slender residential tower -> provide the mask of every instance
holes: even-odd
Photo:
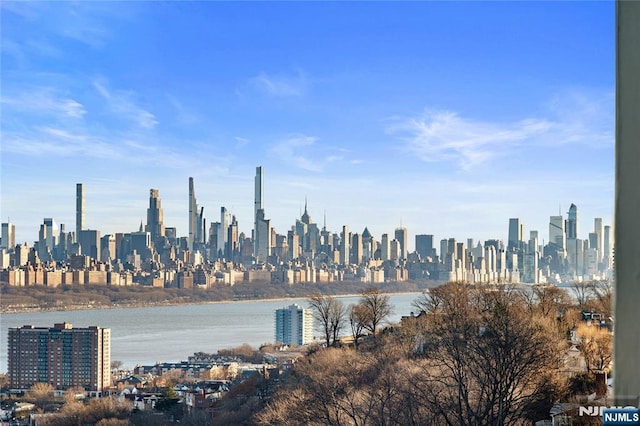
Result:
[[[254,190],[255,191],[254,196],[254,242],[254,255],[258,254],[259,248],[258,227],[259,217],[259,213],[261,210],[264,212],[263,198],[263,171],[261,165],[256,168],[256,173],[254,183],[255,183]],[[263,213],[261,218],[264,218],[264,213]]]
[[[81,229],[82,231],[85,227],[85,199],[84,184],[80,183],[77,183],[76,188],[76,231],[75,235],[76,243],[79,239]]]
[[[195,198],[194,183],[193,177],[189,177],[189,227],[188,242],[189,250],[193,250],[194,246],[195,237],[197,222],[198,212],[196,200]]]

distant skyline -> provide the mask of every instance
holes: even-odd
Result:
[[[188,178],[193,175],[198,204],[204,207],[207,223],[218,221],[222,205],[238,218],[240,231],[250,234],[253,224],[253,182],[256,166],[264,166],[264,210],[278,233],[285,233],[302,213],[306,196],[313,220],[337,231],[345,224],[358,234],[367,226],[376,239],[402,225],[408,228],[411,248],[415,233],[433,234],[436,238],[507,239],[508,218],[520,217],[526,236],[533,228],[547,241],[549,215],[566,214],[572,202],[579,208],[579,238],[586,238],[596,216],[612,225],[614,182],[614,2],[66,2],[10,2],[1,2],[1,221],[16,224],[16,242],[33,244],[45,216],[75,230],[75,183],[85,183],[87,229],[98,229],[104,234],[135,231],[146,218],[150,188],[159,189],[166,226],[176,227],[180,237],[188,234]]]

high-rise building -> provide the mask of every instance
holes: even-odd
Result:
[[[86,328],[74,328],[68,323],[59,323],[52,328],[28,326],[9,328],[8,339],[8,371],[9,385],[11,389],[26,390],[36,383],[47,383],[60,390],[78,386],[88,391],[100,392],[110,386],[110,330],[94,326]]]
[[[296,304],[293,304],[288,307],[276,310],[275,315],[275,342],[290,345],[290,344],[303,345],[309,343],[313,340],[313,314],[312,310],[303,308]]]
[[[415,236],[415,241],[416,251],[420,256],[420,258],[424,260],[427,257],[435,258],[435,251],[433,245],[433,235],[420,234]]]
[[[0,249],[4,248],[10,250],[8,251],[13,251],[15,247],[15,225],[9,222],[5,223],[2,223],[1,228],[1,238]]]
[[[101,260],[101,244],[100,240],[101,238],[99,230],[90,230],[84,229],[81,230],[78,238],[78,242],[80,246],[80,254],[90,257],[98,261]]]
[[[402,260],[406,260],[408,253],[408,233],[406,227],[399,227],[395,229],[395,239],[399,242],[400,258]]]
[[[549,231],[549,243],[555,244],[558,249],[566,250],[566,237],[563,216],[550,216]]]
[[[85,198],[84,183],[76,183],[76,226],[75,241],[78,242],[79,237],[80,233],[85,227]]]
[[[603,234],[604,234],[602,218],[594,218],[594,231],[597,236],[597,244],[595,248],[597,249],[597,258],[598,264],[602,263],[603,257]]]
[[[165,236],[165,227],[163,223],[163,212],[159,195],[159,191],[156,189],[150,189],[149,207],[147,210],[147,220],[146,231],[151,234],[151,240],[154,242],[158,241],[160,238]]]
[[[193,177],[189,177],[189,213],[188,232],[189,230],[188,239],[188,245],[189,250],[194,250],[194,246],[196,239],[197,230],[198,224],[198,208],[195,196],[194,181]]]
[[[608,225],[604,227],[603,240],[603,266],[605,270],[612,267],[612,258],[611,231],[611,227]]]
[[[263,191],[263,171],[261,166],[256,167],[256,174],[254,178],[254,233],[253,237],[254,249],[254,255],[257,256],[259,249],[258,243],[259,239],[258,234],[258,227],[259,215],[263,220],[264,218]],[[262,211],[261,215],[258,213]]]
[[[340,249],[340,264],[344,265],[348,265],[350,262],[350,234],[347,225],[344,225],[342,233]]]
[[[218,231],[216,237],[216,245],[218,253],[223,257],[227,257],[227,260],[229,260],[227,251],[228,233],[230,222],[231,215],[225,207],[221,207],[220,216],[220,222]]]
[[[570,206],[568,213],[568,217],[566,225],[566,235],[567,239],[578,239],[578,213],[577,206],[573,202]]]
[[[521,240],[523,242],[523,226],[521,223],[519,218],[510,218],[509,221],[508,246],[508,249],[514,249],[519,248]]]

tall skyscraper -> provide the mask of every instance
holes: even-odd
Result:
[[[228,254],[226,249],[229,235],[229,228],[231,215],[225,207],[221,207],[220,216],[220,227],[217,234],[217,239],[216,244],[219,252],[224,258]]]
[[[567,239],[578,239],[578,213],[577,206],[573,202],[570,206],[568,213],[568,217],[566,229]]]
[[[407,260],[408,250],[408,233],[406,227],[399,227],[395,229],[395,238],[398,242],[400,246],[400,260]]]
[[[189,221],[188,225],[189,227],[188,242],[189,250],[194,250],[195,237],[197,231],[198,213],[198,209],[196,200],[195,196],[194,181],[193,177],[189,177]]]
[[[189,226],[188,245],[189,250],[194,251],[198,249],[201,245],[205,243],[206,235],[206,224],[204,216],[204,207],[198,206],[196,196],[195,197],[194,181],[193,177],[189,177]]]
[[[150,189],[149,207],[147,210],[147,220],[146,231],[150,233],[152,241],[155,242],[160,238],[165,236],[165,227],[163,223],[163,212],[159,195],[159,191],[156,189]]]
[[[1,238],[0,249],[3,248],[7,249],[11,252],[15,247],[15,225],[10,222],[2,223],[1,228]]]
[[[264,218],[263,191],[263,171],[261,166],[256,167],[256,168],[256,174],[254,180],[254,248],[254,255],[258,256],[257,255],[259,249],[258,244],[259,238],[257,232],[258,232],[258,228],[259,212],[262,211],[261,217]]]
[[[83,183],[76,183],[76,229],[75,238],[77,243],[81,230],[85,229],[85,192]]]
[[[611,228],[608,224],[607,226],[604,226],[603,243],[603,264],[604,269],[609,269],[612,265],[612,259]]]
[[[566,250],[566,237],[564,224],[564,220],[562,216],[550,216],[549,231],[549,243],[554,243],[559,249]]]
[[[277,309],[275,313],[275,342],[289,345],[290,344],[303,345],[309,343],[313,340],[313,314],[312,310],[303,308],[296,304],[293,304],[286,308]]]
[[[26,390],[36,383],[47,383],[60,391],[77,386],[86,390],[99,392],[110,387],[110,330],[94,326],[86,328],[74,328],[68,323],[59,323],[52,328],[28,326],[9,328],[8,339],[8,375],[10,389]]]
[[[415,241],[416,251],[420,256],[423,260],[427,257],[435,258],[435,252],[433,244],[433,235],[428,235],[422,234],[415,236]]]
[[[597,236],[597,247],[593,247],[597,249],[597,258],[598,264],[602,262],[603,258],[603,237],[604,231],[602,218],[594,218],[594,231]]]
[[[520,247],[520,243],[523,239],[523,227],[521,223],[519,218],[510,218],[509,221],[508,246],[508,249],[515,249]]]
[[[83,255],[88,256],[98,261],[101,260],[101,236],[99,230],[89,230],[85,229],[80,231],[78,238],[78,242],[80,246],[80,253]]]
[[[340,264],[344,265],[348,265],[350,262],[350,234],[348,230],[348,226],[344,224],[342,233],[340,249]]]

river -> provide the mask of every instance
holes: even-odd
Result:
[[[11,314],[3,314],[0,319],[0,372],[7,372],[8,328],[30,325],[41,327],[52,327],[54,323],[69,322],[75,327],[86,327],[93,325],[111,329],[111,359],[122,361],[124,366],[131,368],[138,364],[149,365],[157,361],[170,362],[185,360],[196,351],[214,353],[219,349],[234,347],[246,343],[255,347],[274,341],[274,310],[296,303],[302,306],[308,306],[306,299],[289,299],[285,300],[267,300],[134,308],[123,308]],[[412,310],[411,303],[418,297],[419,293],[407,294],[391,294],[390,299],[394,307],[389,323],[398,322],[402,316],[409,315]],[[358,302],[358,297],[337,297],[346,305]]]

